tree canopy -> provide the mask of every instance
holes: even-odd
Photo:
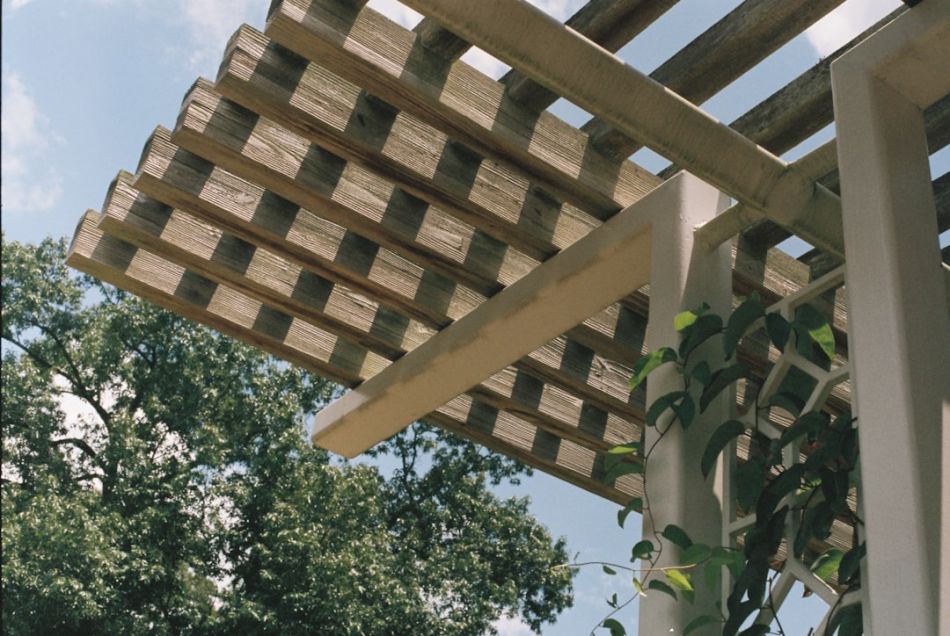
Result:
[[[76,276],[63,266],[65,243],[49,239],[35,246],[3,241],[3,352],[2,374],[3,480],[3,626],[8,633],[311,634],[484,634],[499,616],[516,613],[535,630],[571,604],[571,577],[564,545],[528,514],[526,499],[499,499],[490,484],[516,479],[526,471],[522,465],[437,429],[417,425],[373,451],[389,469],[334,459],[306,442],[303,422],[335,389],[330,383],[88,277]],[[67,418],[64,397],[88,406],[90,416]]]

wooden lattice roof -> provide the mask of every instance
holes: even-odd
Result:
[[[627,159],[641,143],[596,116],[578,130],[545,110],[559,95],[514,69],[497,82],[457,59],[470,45],[428,17],[411,32],[354,0],[285,0],[273,2],[264,34],[245,25],[230,40],[215,83],[200,78],[185,97],[174,132],[158,128],[147,142],[136,175],[121,172],[110,187],[101,213],[87,212],[77,228],[68,263],[131,292],[351,387],[372,377],[654,189],[678,169],[653,174]],[[630,368],[643,349],[650,290],[636,290],[431,413],[425,419],[623,504],[641,489],[635,474],[608,485],[601,480],[603,451],[638,436],[644,417],[644,393],[628,391]],[[842,0],[746,0],[652,73],[651,79],[696,105],[713,96],[835,7]],[[757,210],[739,205],[721,219],[716,241],[733,234],[734,293],[774,300],[792,293],[837,262],[834,237],[825,241],[809,220],[801,233],[821,247],[797,260],[774,248],[798,221],[779,225]],[[833,121],[829,63],[907,8],[901,8],[732,122],[728,137],[754,162],[761,152],[783,153]],[[609,51],[617,51],[675,4],[675,0],[592,0],[565,24]],[[793,164],[796,179],[838,189],[833,141]],[[933,153],[950,141],[950,98],[944,98],[925,113]],[[940,232],[950,227],[950,179],[945,174],[934,181]],[[740,354],[761,374],[768,365],[768,347],[751,344]],[[847,325],[843,299],[837,298],[833,312],[839,334]],[[833,395],[832,408],[843,409],[849,399],[846,386]],[[778,179],[788,172],[773,162]]]

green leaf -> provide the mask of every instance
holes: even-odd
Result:
[[[811,566],[811,571],[820,579],[827,582],[832,578],[838,569],[843,557],[844,553],[841,549],[832,548],[820,555]]]
[[[642,540],[635,544],[632,550],[632,556],[631,561],[647,557],[652,554],[655,548],[653,544],[650,540]]]
[[[673,405],[673,403],[687,396],[686,392],[682,391],[675,391],[666,394],[656,399],[650,406],[646,415],[646,424],[649,426],[655,426],[657,421],[662,414]]]
[[[769,482],[759,499],[756,509],[756,514],[763,519],[771,515],[775,508],[785,496],[794,492],[801,486],[805,471],[803,464],[795,464]]]
[[[739,636],[764,636],[770,633],[770,629],[769,625],[756,624],[749,627],[741,632],[740,632]]]
[[[634,442],[621,445],[615,446],[608,450],[607,453],[613,455],[624,455],[639,452],[640,448],[639,443]]]
[[[611,598],[607,600],[607,604],[612,608],[616,609],[618,605],[617,597],[617,593],[613,593]]]
[[[608,450],[604,458],[604,469],[608,471],[612,469],[627,456],[633,454],[638,453],[641,446],[637,443],[628,443],[628,444],[616,446]]]
[[[795,395],[784,392],[779,392],[770,396],[767,403],[771,407],[778,407],[784,410],[793,416],[798,416],[804,404]]]
[[[643,464],[638,462],[628,462],[619,462],[606,472],[603,478],[604,483],[608,484],[612,484],[621,476],[629,474],[642,474],[644,470]]]
[[[619,527],[623,528],[626,519],[631,512],[635,512],[642,509],[643,501],[640,497],[632,498],[617,514],[618,522]]]
[[[626,631],[622,624],[618,620],[611,618],[603,620],[602,627],[609,629],[611,636],[626,636]]]
[[[704,626],[722,622],[720,617],[709,615],[701,615],[688,623],[684,629],[683,636],[687,636],[694,631]]]
[[[780,351],[784,351],[786,345],[790,334],[790,324],[783,316],[778,313],[771,313],[766,315],[766,329],[769,336],[770,340]]]
[[[693,587],[691,582],[691,578],[689,574],[676,569],[665,570],[666,578],[675,588],[686,591],[693,591]]]
[[[704,477],[708,477],[714,466],[719,455],[729,443],[740,435],[745,431],[745,426],[739,420],[730,420],[720,425],[713,433],[710,438],[701,460],[701,470]]]
[[[756,293],[749,298],[745,301],[733,312],[728,321],[724,333],[723,346],[726,359],[732,357],[741,339],[754,323],[766,314]]]
[[[677,332],[681,332],[685,329],[694,324],[699,316],[700,315],[691,310],[687,310],[678,314],[674,317],[674,327]]]
[[[684,550],[680,558],[680,565],[691,565],[701,563],[712,556],[712,548],[703,544],[694,543]]]
[[[863,634],[863,624],[862,607],[860,603],[857,604],[841,607],[833,616],[829,624],[827,633],[832,635],[837,628],[839,636],[858,636]]]
[[[812,411],[801,416],[790,426],[782,433],[780,440],[780,446],[783,447],[805,435],[813,436],[828,426],[830,419],[828,415],[819,411]]]
[[[665,538],[674,544],[685,550],[691,546],[693,542],[692,541],[684,530],[675,524],[668,524],[660,534]]]
[[[672,408],[680,424],[684,430],[688,429],[691,424],[694,420],[696,412],[695,402],[691,396],[686,393],[681,401],[672,405]]]
[[[690,372],[690,376],[705,386],[711,381],[711,371],[709,363],[705,360],[701,360]]]
[[[679,347],[679,353],[680,357],[684,358],[714,335],[721,332],[723,324],[721,319],[718,315],[712,314],[698,316],[691,325],[681,332],[683,337]]]
[[[631,579],[636,591],[640,595],[645,595],[645,591],[642,582],[635,576]]]
[[[606,565],[602,565],[603,572],[609,575],[616,575],[616,570]]]
[[[866,555],[866,544],[862,543],[858,546],[848,551],[841,559],[838,572],[838,580],[839,584],[844,584],[850,581],[854,575],[858,572],[861,559]]]
[[[639,358],[633,369],[633,376],[631,377],[629,386],[631,391],[636,390],[639,386],[653,370],[665,363],[677,360],[676,352],[671,347],[664,347],[656,351],[647,354]]]
[[[736,475],[737,501],[742,510],[751,511],[754,505],[762,491],[766,474],[766,465],[761,459],[750,459],[736,467]]]
[[[825,316],[811,305],[806,304],[799,307],[796,311],[796,321],[804,326],[808,335],[813,342],[818,345],[826,357],[830,360],[834,359],[835,351],[835,341],[833,331]]]
[[[669,595],[674,599],[678,598],[677,597],[675,590],[667,584],[657,579],[652,579],[648,585],[648,589],[651,589],[659,591]]]
[[[724,390],[741,378],[748,377],[748,369],[742,363],[737,363],[714,372],[709,384],[705,386],[700,399],[700,411],[704,412],[711,402]]]

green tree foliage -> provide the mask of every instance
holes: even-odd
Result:
[[[525,467],[440,431],[418,425],[375,451],[396,468],[384,474],[374,466],[340,462],[306,443],[302,421],[333,391],[329,383],[89,278],[72,276],[63,265],[64,243],[47,240],[36,247],[3,241],[3,625],[6,633],[309,634],[484,634],[502,614],[518,614],[536,630],[571,604],[571,571],[553,566],[566,562],[565,547],[528,515],[524,499],[500,500],[490,492],[490,484],[517,479]],[[95,414],[78,420],[63,414],[64,399],[83,404]]]

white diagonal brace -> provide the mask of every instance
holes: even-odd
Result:
[[[687,101],[524,0],[480,0],[475,11],[470,0],[404,0],[407,5],[441,22],[445,27],[571,101],[747,205],[762,211],[772,220],[826,251],[843,257],[840,202],[834,194]]]
[[[716,209],[719,192],[699,179],[683,173],[663,185],[468,314],[395,363],[319,412],[314,419],[313,443],[338,453],[352,457],[395,433],[525,355],[564,332],[617,299],[650,282],[652,225],[658,214],[686,219],[680,212],[688,208]]]

